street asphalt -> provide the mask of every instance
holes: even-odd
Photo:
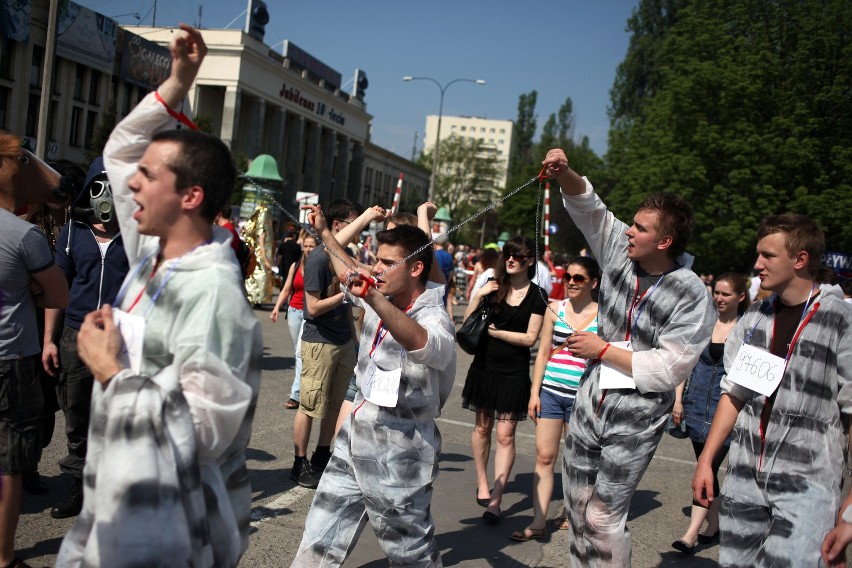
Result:
[[[532,518],[531,488],[535,457],[534,425],[530,420],[520,423],[517,432],[517,457],[503,502],[503,518],[497,526],[486,526],[480,518],[484,510],[474,502],[475,475],[469,444],[474,415],[460,405],[460,395],[471,357],[460,350],[454,390],[438,421],[444,439],[439,476],[435,484],[432,509],[436,522],[436,536],[445,566],[474,567],[500,566],[562,567],[570,565],[568,531],[553,532],[546,541],[512,542],[508,537],[513,530],[524,529]],[[266,310],[256,310],[264,335],[264,368],[248,462],[253,490],[252,534],[249,547],[239,566],[289,566],[300,541],[304,523],[314,492],[294,485],[288,477],[293,458],[292,433],[294,411],[284,409],[293,377],[293,348],[285,320],[273,325]],[[633,547],[633,567],[673,566],[706,567],[717,566],[718,546],[699,546],[695,556],[685,556],[670,547],[686,528],[691,501],[691,482],[695,461],[690,442],[665,436],[633,499],[628,521]],[[57,462],[64,454],[64,420],[59,412],[53,440],[44,453],[40,469],[50,493],[44,496],[25,495],[16,543],[18,556],[35,567],[52,566],[62,538],[74,519],[54,520],[48,515],[52,505],[66,497],[71,481],[60,475]],[[375,568],[388,565],[369,524],[344,566]],[[554,517],[561,506],[561,477],[557,472],[556,489],[548,517]],[[457,306],[456,319],[458,324],[464,306]]]

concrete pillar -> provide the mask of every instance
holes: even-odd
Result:
[[[239,89],[235,86],[228,86],[226,89],[222,111],[222,125],[220,133],[220,139],[234,152],[237,140],[237,134],[239,131],[239,123],[241,96]]]
[[[332,199],[332,194],[335,154],[336,133],[332,130],[327,128],[322,128],[320,145],[321,152],[319,182],[318,186],[319,200],[320,204],[328,204]]]
[[[320,162],[321,126],[314,121],[306,120],[305,129],[305,134],[306,142],[305,149],[303,191],[317,193],[319,184]]]
[[[363,200],[365,196],[362,195],[362,172],[364,161],[364,147],[362,143],[353,140],[352,149],[352,154],[349,166],[347,193],[347,199],[360,203],[364,206]]]
[[[264,99],[254,99],[252,102],[252,112],[250,116],[250,122],[247,134],[246,149],[247,156],[252,159],[262,153],[266,153],[264,146],[264,138],[263,133],[265,125],[265,117],[266,105]]]
[[[346,198],[348,184],[349,164],[350,155],[349,148],[349,137],[338,133],[336,147],[337,145],[334,169],[334,182],[332,190],[333,199]]]
[[[283,108],[272,105],[267,108],[266,114],[265,137],[265,151],[274,157],[279,164],[284,163],[284,139],[286,112]]]
[[[284,166],[285,192],[294,194],[299,191],[302,191],[303,171],[302,159],[303,155],[305,119],[299,115],[291,115],[288,117],[287,132],[287,145]]]

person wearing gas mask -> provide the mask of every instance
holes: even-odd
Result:
[[[128,271],[128,262],[114,209],[112,193],[102,160],[99,156],[91,163],[82,191],[72,207],[69,221],[61,228],[56,247],[56,262],[66,277],[70,292],[70,300],[67,309],[46,309],[42,363],[46,372],[52,376],[58,375],[57,394],[61,408],[65,416],[68,455],[60,460],[60,470],[71,476],[74,481],[67,499],[52,508],[50,513],[53,518],[65,518],[79,515],[83,501],[82,477],[86,454],[93,375],[80,359],[77,352],[77,335],[84,318],[90,312],[101,308],[102,304],[112,304]],[[57,333],[62,325],[61,335]]]

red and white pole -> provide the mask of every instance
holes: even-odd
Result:
[[[544,249],[546,254],[549,250],[549,230],[550,222],[549,224],[550,204],[550,183],[546,182],[545,186],[544,203]]]
[[[404,175],[403,172],[400,172],[399,178],[394,197],[393,202],[391,209],[391,215],[397,212],[399,205],[400,196],[403,182]]]

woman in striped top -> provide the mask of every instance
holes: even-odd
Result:
[[[577,257],[570,262],[563,278],[566,299],[552,302],[545,316],[534,370],[528,414],[536,424],[536,463],[533,481],[533,502],[534,518],[526,529],[511,533],[512,540],[525,541],[547,537],[546,522],[547,512],[553,489],[554,475],[554,463],[558,455],[564,428],[567,428],[580,380],[586,368],[587,360],[573,357],[565,346],[567,338],[575,331],[597,332],[597,289],[600,278],[600,270],[597,263],[589,257]],[[568,529],[566,518],[554,520],[554,529]]]

